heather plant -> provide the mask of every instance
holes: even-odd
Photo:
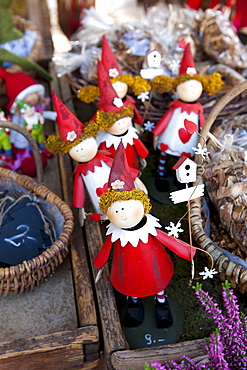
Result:
[[[162,364],[158,362],[144,363],[144,370],[247,370],[247,318],[241,312],[234,291],[230,287],[230,283],[226,280],[222,285],[222,297],[223,309],[220,308],[218,304],[209,294],[202,289],[202,285],[198,283],[194,287],[196,296],[200,303],[204,308],[206,313],[211,317],[216,327],[215,331],[205,340],[208,362],[204,363],[197,363],[187,356],[183,355],[179,358],[178,362],[167,358]]]

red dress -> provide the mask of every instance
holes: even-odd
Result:
[[[189,260],[195,255],[195,249],[175,238],[156,228],[161,227],[156,218],[148,213],[146,224],[141,228],[134,231],[124,230],[117,227],[112,224],[109,225],[107,233],[108,237],[94,260],[95,265],[99,270],[104,266],[108,259],[113,245],[113,255],[110,279],[114,288],[121,293],[128,296],[141,297],[152,295],[157,293],[164,289],[169,283],[173,274],[173,264],[163,245],[164,244],[175,253],[181,257]]]

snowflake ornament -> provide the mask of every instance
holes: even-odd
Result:
[[[146,102],[144,101],[149,100],[149,91],[144,91],[146,92],[141,92],[137,97],[137,99],[141,100],[142,102]]]
[[[123,189],[125,184],[125,182],[118,179],[113,182],[111,184],[112,189],[116,190],[119,189]]]
[[[170,69],[173,75],[178,75],[180,64],[180,62],[176,60],[173,60],[169,65],[169,69]]]
[[[77,137],[77,135],[75,131],[71,131],[67,133],[66,140],[73,142]]]
[[[145,130],[152,132],[153,128],[154,130],[155,124],[155,123],[148,120],[148,121],[143,124]]]
[[[214,269],[208,269],[208,267],[205,267],[203,272],[199,272],[199,274],[203,276],[203,280],[207,279],[208,278],[213,278],[213,275],[218,273],[219,272]]]
[[[207,151],[207,147],[202,147],[202,146],[199,142],[197,147],[192,147],[192,148],[195,152],[196,154],[201,155],[203,159],[207,158],[205,157],[211,152]]]
[[[115,97],[113,101],[113,105],[114,105],[118,108],[122,107],[123,106],[123,102],[121,98],[119,98]]]
[[[169,236],[174,236],[172,237],[177,238],[179,237],[179,233],[184,231],[181,227],[180,229],[181,224],[179,221],[176,225],[172,222],[170,222],[170,226],[166,226],[165,229],[169,230],[168,235]]]

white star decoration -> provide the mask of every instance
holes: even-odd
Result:
[[[123,106],[123,103],[121,99],[116,97],[115,97],[113,101],[113,105],[114,105],[119,108]]]
[[[196,69],[193,67],[188,67],[186,71],[186,74],[191,75],[195,75],[196,73]]]
[[[118,179],[113,182],[111,184],[112,189],[123,189],[125,184],[125,182]]]
[[[119,73],[117,69],[118,68],[110,68],[109,71],[109,76],[113,78],[116,77],[118,77]]]
[[[192,148],[195,152],[197,154],[201,155],[204,160],[205,158],[210,152],[207,151],[207,147],[204,147],[204,149],[200,143],[199,142],[197,147],[192,147]]]
[[[154,130],[155,124],[156,123],[149,121],[148,121],[143,124],[143,125],[145,129],[146,130],[152,132],[153,128]]]
[[[68,131],[66,138],[67,140],[72,142],[73,141],[77,138],[77,135],[75,131],[70,131],[69,133]]]
[[[179,233],[184,231],[181,227],[180,229],[181,224],[179,221],[176,225],[172,222],[170,222],[170,226],[166,226],[165,229],[169,230],[168,235],[170,236],[174,236],[174,238],[178,238],[179,234]]]
[[[137,97],[137,99],[139,99],[143,102],[145,102],[145,100],[149,100],[149,91],[144,91],[146,92],[141,92]]]
[[[219,272],[214,269],[209,269],[206,267],[203,269],[206,271],[200,272],[198,273],[203,276],[203,280],[207,279],[208,278],[213,278],[213,275],[218,273]]]

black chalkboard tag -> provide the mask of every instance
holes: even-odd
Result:
[[[22,263],[25,260],[31,259],[39,255],[44,250],[52,244],[48,236],[44,231],[44,221],[41,216],[40,212],[34,204],[27,205],[25,201],[22,207],[18,204],[12,208],[10,213],[12,220],[9,222],[4,224],[0,229],[0,263],[3,267],[7,265],[11,266]]]

